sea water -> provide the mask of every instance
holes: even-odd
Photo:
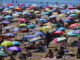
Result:
[[[80,0],[4,0],[0,0],[0,3],[2,1],[3,4],[8,3],[14,3],[15,5],[16,1],[19,3],[30,4],[57,4],[55,3],[60,4],[71,4],[76,5],[80,4]]]

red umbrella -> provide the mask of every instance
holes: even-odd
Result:
[[[76,5],[79,7],[80,7],[80,5]]]
[[[70,28],[80,25],[76,23],[74,24],[72,24],[68,27]]]
[[[13,6],[13,4],[11,4],[7,3],[8,6]]]
[[[48,6],[44,7],[47,8],[52,8],[54,7]]]
[[[58,30],[53,33],[65,33],[62,31]]]
[[[20,18],[20,21],[24,22],[28,20],[24,18]]]
[[[71,9],[75,9],[76,8],[72,5],[68,5],[70,6],[67,8]]]

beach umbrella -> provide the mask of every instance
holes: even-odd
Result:
[[[16,8],[13,6],[9,6],[9,8]]]
[[[59,38],[55,38],[51,43],[55,43],[63,41],[67,38],[65,37],[57,37]]]
[[[8,54],[4,52],[5,51],[0,51],[0,56],[6,56]]]
[[[44,36],[46,34],[43,32],[36,32],[35,35],[40,35]]]
[[[71,20],[67,19],[65,20],[63,21],[65,22],[71,22]]]
[[[47,6],[44,8],[48,8],[52,9],[54,7],[48,6]]]
[[[49,33],[52,33],[58,30],[56,29],[49,31]]]
[[[4,18],[11,19],[14,17],[10,15],[6,15],[5,17],[4,15]]]
[[[12,27],[11,32],[15,32],[20,31],[20,28],[13,28]]]
[[[80,10],[75,12],[79,14],[80,12]]]
[[[70,14],[69,16],[74,17],[72,16],[77,16],[77,14]]]
[[[39,19],[38,22],[47,22],[49,20],[47,19]]]
[[[67,13],[69,11],[67,10],[63,10],[59,12],[63,13]]]
[[[0,45],[0,49],[4,48],[2,47],[4,46]]]
[[[74,6],[70,4],[68,8],[71,9],[75,9],[75,7]]]
[[[69,31],[66,33],[69,35],[77,35],[72,33],[75,31],[73,30]]]
[[[18,26],[27,26],[27,24],[23,23]]]
[[[2,29],[7,29],[16,28],[14,26],[7,26]]]
[[[8,23],[9,25],[10,22],[6,20],[5,20],[1,22],[4,23]]]
[[[28,20],[24,18],[20,18],[20,21],[24,22]]]
[[[67,17],[68,19],[72,19],[72,17],[70,16]]]
[[[51,9],[49,8],[45,8],[45,11],[51,11]]]
[[[27,35],[23,35],[23,38],[26,38],[24,39],[29,38],[33,38],[37,36],[29,34]]]
[[[14,8],[17,10],[21,10],[22,8],[18,6]]]
[[[63,31],[59,30],[58,30],[53,33],[58,33],[56,34],[60,33],[58,34],[63,33],[65,33]]]
[[[27,11],[24,11],[23,14],[27,14],[29,15],[31,14]]]
[[[74,30],[73,34],[80,34],[80,29],[76,30]]]
[[[48,15],[50,13],[48,12],[43,12],[42,15]]]
[[[4,8],[0,7],[0,10]]]
[[[49,16],[49,18],[55,18],[56,16],[57,15],[53,15]]]
[[[21,47],[11,46],[13,47],[9,47],[8,50],[13,51],[22,51]]]
[[[67,28],[61,27],[59,28],[57,29],[59,30],[65,30]]]
[[[34,12],[35,14],[40,13],[40,11],[36,11]]]
[[[42,26],[44,27],[40,27],[40,30],[46,31],[48,30],[52,30],[54,29],[48,26]]]
[[[6,46],[13,45],[13,42],[11,41],[5,41],[1,43],[2,46]]]
[[[4,8],[4,12],[5,11],[9,10],[9,8]]]
[[[29,43],[30,43],[43,39],[40,37],[36,37],[38,38],[34,38],[29,41]]]
[[[7,33],[3,34],[3,36],[16,36],[16,34],[12,33]]]
[[[22,43],[18,41],[14,41],[13,44],[14,45],[20,45]]]
[[[73,23],[75,24],[72,24],[68,27],[71,28],[72,28],[76,26],[80,26],[79,25],[78,23]]]
[[[27,25],[27,27],[36,27],[36,25],[34,24],[31,24]]]

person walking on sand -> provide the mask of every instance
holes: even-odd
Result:
[[[77,44],[78,50],[77,54],[77,58],[80,58],[80,38]]]

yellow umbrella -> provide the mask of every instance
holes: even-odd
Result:
[[[54,29],[48,26],[44,26],[39,28],[41,29],[39,30],[44,30],[42,31],[46,30],[45,31],[49,30],[53,30]]]
[[[41,11],[35,11],[34,13],[36,14],[40,12]]]
[[[80,12],[80,10],[75,12],[77,13],[78,15]]]
[[[54,15],[58,15],[60,13],[56,12],[51,13]]]
[[[47,11],[52,11],[48,8],[44,9]]]
[[[67,14],[64,13],[60,14],[56,17],[61,18],[62,18],[66,16],[66,15]]]
[[[6,46],[13,45],[13,42],[11,41],[5,41],[1,43],[2,46]]]

